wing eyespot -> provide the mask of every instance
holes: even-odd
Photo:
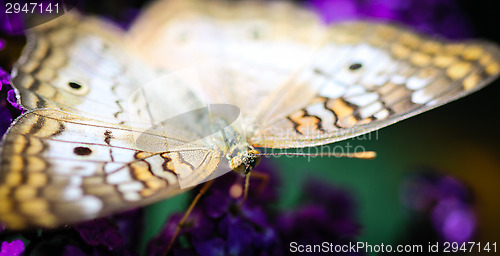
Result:
[[[64,88],[71,93],[76,95],[80,95],[80,96],[88,94],[90,90],[90,87],[84,83],[83,83],[76,81],[70,81],[65,85],[68,87]]]
[[[92,151],[90,148],[86,147],[78,147],[74,148],[74,153],[77,155],[84,156],[89,155],[93,152]]]
[[[361,63],[354,63],[349,66],[349,70],[353,71],[361,69],[363,66]]]
[[[68,85],[71,89],[78,90],[82,89],[83,87],[80,83],[74,82],[68,82]]]

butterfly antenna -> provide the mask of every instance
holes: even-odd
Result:
[[[318,157],[345,157],[349,158],[366,159],[374,159],[376,156],[376,152],[372,151],[363,151],[365,152],[347,153],[296,153],[292,152],[276,153],[260,153],[261,156],[297,156]]]
[[[180,232],[193,209],[200,199],[206,192],[215,180],[208,180],[203,186],[200,190],[197,195],[192,202],[182,218],[177,225],[176,229],[167,247],[163,253],[163,256],[167,256],[172,247],[180,233]]]

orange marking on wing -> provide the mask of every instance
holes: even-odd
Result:
[[[439,42],[433,41],[427,41],[423,43],[420,48],[423,52],[430,54],[437,54],[441,48],[441,44]]]
[[[0,201],[0,215],[2,215],[9,212],[13,211],[14,207],[14,205],[12,201],[7,199]]]
[[[357,124],[358,122],[358,121],[355,117],[351,115],[352,116],[346,116],[340,119],[339,118],[338,124],[339,126],[346,127],[351,127]]]
[[[496,62],[494,62],[490,64],[486,67],[486,72],[490,75],[494,75],[500,72],[500,67],[498,63]]]
[[[411,56],[410,60],[413,65],[421,67],[426,66],[430,63],[431,59],[431,58],[429,55],[421,53],[422,52],[414,52]]]
[[[0,199],[3,199],[1,200],[0,201],[0,202],[4,200],[6,197],[7,199],[9,195],[11,190],[10,188],[5,186],[1,186],[0,189]],[[0,213],[2,209],[1,208],[0,206]]]
[[[413,34],[409,33],[405,33],[399,38],[400,43],[410,48],[416,48],[420,41],[419,37]]]
[[[40,214],[45,213],[47,214],[49,210],[49,206],[48,202],[42,199],[34,199],[30,200],[21,202],[19,207],[22,212],[28,215],[30,215],[35,216]]]
[[[56,225],[57,221],[57,218],[53,215],[49,213],[41,213],[32,221],[38,225],[43,226],[52,226]]]
[[[361,125],[369,123],[372,121],[372,118],[365,118],[365,119],[358,121],[357,121],[356,125]]]
[[[404,46],[399,44],[396,44],[392,46],[391,51],[394,56],[399,59],[403,59],[407,58],[410,54],[411,52],[408,48]]]
[[[156,191],[146,188],[148,189],[144,189],[140,191],[141,196],[146,197],[148,197],[154,194]]]
[[[352,115],[354,111],[355,110],[342,100],[340,99],[334,99],[336,100],[332,100],[328,101],[326,106],[335,113],[338,119],[338,120],[337,124],[343,127],[351,127],[357,123],[359,121]]]
[[[28,157],[27,159],[29,170],[29,171],[33,173],[36,172],[41,172],[47,169],[47,163],[40,158],[38,157]]]
[[[387,26],[382,26],[377,30],[376,34],[382,38],[384,38],[387,40],[393,39],[396,34],[396,30],[394,28]]]
[[[474,45],[470,45],[472,46],[468,46],[463,53],[463,55],[464,59],[472,61],[478,60],[481,56],[483,54],[483,50],[480,46]]]
[[[447,67],[456,60],[456,58],[452,56],[441,55],[437,55],[433,60],[433,64],[438,67],[440,68],[444,68]]]
[[[464,44],[448,44],[450,45],[445,45],[443,48],[444,53],[447,54],[453,55],[457,55],[461,54],[464,50],[465,46]]]
[[[377,36],[374,36],[368,39],[370,44],[374,46],[383,46],[385,43],[387,39],[385,39],[381,37]]]
[[[12,142],[13,146],[13,150],[12,148],[13,153],[21,153],[24,149],[27,141],[25,137],[23,136],[17,136],[15,140]]]
[[[151,153],[142,151],[142,152],[135,153],[137,154],[135,155],[137,159],[144,159],[151,156],[152,155]]]
[[[478,74],[471,74],[464,80],[463,85],[464,89],[467,90],[473,89],[475,87],[479,84],[480,80],[480,78]]]
[[[39,154],[44,150],[43,144],[42,144],[41,140],[34,138],[30,138],[29,140],[30,146],[26,149],[26,153],[30,155],[34,155]]]
[[[343,100],[339,99],[335,99],[333,100],[329,100],[327,103],[327,108],[335,112],[335,113],[339,119],[345,116],[351,115],[353,112],[353,108],[347,105]]]
[[[19,173],[18,172],[14,173],[11,172],[6,175],[4,182],[5,185],[10,186],[17,186],[21,184],[22,179],[22,175]]]
[[[485,66],[489,63],[491,62],[492,58],[493,57],[489,54],[486,54],[482,56],[479,61],[481,65]]]
[[[30,173],[27,177],[27,181],[26,183],[32,186],[38,187],[42,187],[46,185],[48,181],[47,175],[45,173],[41,173],[41,172],[39,173]]]
[[[305,134],[309,133],[313,131],[317,131],[319,127],[318,122],[319,124],[319,119],[316,117],[311,116],[307,116],[298,120],[298,122],[296,122],[300,125],[297,128],[297,130],[303,134]]]
[[[153,190],[157,190],[166,186],[165,181],[162,180],[158,178],[154,178],[154,179],[147,181],[146,184],[149,188]]]
[[[472,66],[471,63],[461,61],[454,64],[447,69],[446,74],[452,79],[456,80],[464,78],[471,70]]]
[[[146,181],[154,177],[149,170],[148,166],[146,163],[142,162],[135,162],[130,165],[136,178],[142,181]]]
[[[14,193],[14,197],[21,200],[25,200],[29,198],[33,198],[36,196],[37,192],[36,188],[28,185],[24,185],[17,187]]]
[[[23,158],[19,155],[13,155],[10,159],[10,166],[11,172],[19,172],[23,170],[24,169],[24,165]]]
[[[305,115],[305,111],[303,110],[299,110],[293,113],[289,116],[291,120],[297,123],[299,122],[300,118],[301,118]]]

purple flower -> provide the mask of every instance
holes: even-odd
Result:
[[[435,232],[438,240],[460,243],[470,241],[476,232],[477,220],[470,191],[460,182],[452,177],[438,173],[432,169],[428,169],[423,173],[418,173],[407,178],[403,186],[401,197],[404,205],[417,216],[416,219],[423,219],[427,226]]]
[[[23,22],[20,14],[18,13],[6,14],[6,11],[4,2],[2,0],[2,4],[0,6],[0,32],[2,32],[8,34],[18,34],[22,32],[22,27],[24,26],[24,22]]]
[[[431,213],[432,222],[436,230],[438,230],[444,240],[448,241],[461,243],[470,241],[474,234],[476,227],[476,216],[473,208],[469,205],[456,199],[440,200]]]
[[[9,89],[7,93],[7,97],[6,99],[10,105],[11,105],[16,109],[22,112],[23,113],[26,111],[18,102],[16,95],[16,93],[14,89]]]
[[[359,232],[359,226],[355,218],[356,210],[352,199],[347,193],[317,181],[311,181],[305,184],[305,196],[302,201],[302,206],[295,210],[278,211],[273,205],[278,201],[277,186],[272,187],[261,190],[256,182],[250,183],[250,196],[243,206],[239,205],[241,194],[233,192],[242,190],[234,188],[242,185],[244,179],[235,173],[229,173],[218,179],[214,183],[197,205],[188,219],[188,223],[182,230],[171,251],[171,255],[281,255],[285,254],[284,248],[288,248],[290,242],[295,241],[303,243],[320,243],[324,241],[331,241],[343,244],[353,240]],[[156,255],[162,253],[171,239],[179,221],[182,217],[182,212],[171,216],[161,233],[151,241],[148,247],[148,255]],[[277,184],[278,177],[264,160],[258,168],[270,176],[269,184]]]
[[[120,255],[138,255],[136,252],[138,248],[137,240],[142,236],[142,210],[133,210],[121,214],[117,214],[106,218],[101,218],[76,225],[74,227],[68,226],[57,229],[42,229],[40,234],[35,232],[31,233],[23,232],[22,234],[25,239],[29,241],[26,250],[26,255],[60,255],[67,256],[90,255],[96,256],[105,255],[119,256]]]
[[[10,74],[6,72],[6,71],[1,68],[0,69],[0,89],[5,85],[10,84]]]
[[[10,125],[15,118],[25,111],[20,104],[17,103],[16,95],[15,92],[10,85],[10,75],[4,70],[0,66],[0,136],[2,136],[7,130]]]
[[[95,220],[82,223],[74,226],[75,229],[79,232],[81,236],[87,244],[95,246],[98,245],[103,245],[107,246],[110,250],[117,247],[121,246],[123,242],[123,238],[118,231],[118,227],[113,223],[109,220],[104,218],[100,218]]]
[[[438,35],[453,39],[458,39],[472,36],[470,24],[467,21],[466,17],[455,1],[451,0],[373,0],[369,1],[357,0],[311,0],[305,2],[309,4],[323,19],[326,23],[357,19],[375,19],[398,22],[405,24],[416,30],[434,35]]]
[[[262,190],[257,179],[251,179],[249,196],[244,205],[240,207],[241,194],[244,178],[238,174],[231,172],[217,179],[212,186],[202,198],[189,217],[188,222],[182,230],[171,252],[174,255],[281,255],[281,249],[277,235],[270,221],[271,216],[270,202],[277,197],[276,187],[267,187]],[[181,213],[171,216],[161,233],[149,243],[147,255],[157,255],[162,253],[171,239],[179,221],[182,217]],[[269,182],[273,184],[275,175],[266,164],[261,163],[259,171],[273,177]],[[194,191],[193,195],[198,192]]]
[[[0,256],[16,256],[20,255],[24,252],[25,248],[23,241],[19,240],[14,240],[11,242],[2,242],[0,252]]]
[[[140,239],[142,235],[144,226],[144,212],[142,208],[141,208],[131,210],[118,214],[109,217],[114,223],[118,227],[118,231],[123,239],[123,246],[127,248],[132,251],[136,250],[138,248]]]
[[[335,188],[328,184],[313,180],[309,180],[305,185],[303,191],[305,191],[303,201],[304,205],[295,210],[288,212],[284,212],[280,217],[277,223],[278,231],[283,242],[283,246],[287,246],[292,241],[302,244],[319,244],[325,241],[330,241],[336,245],[343,245],[355,241],[356,236],[359,235],[360,227],[356,218],[356,209],[353,198],[345,191]]]
[[[125,254],[130,255],[135,255],[134,251],[137,249],[139,240],[142,234],[143,222],[143,213],[142,209],[135,209],[137,210],[132,210],[105,218],[101,218],[75,225],[74,228],[79,234],[85,243],[87,245],[74,248],[74,246],[66,246],[64,250],[68,256],[73,255],[70,252],[82,251],[90,247],[92,251],[92,255],[110,255],[108,254],[121,255]]]

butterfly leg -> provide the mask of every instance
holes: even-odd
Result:
[[[200,190],[194,199],[191,203],[188,209],[185,213],[181,220],[179,222],[177,226],[173,236],[170,241],[166,249],[163,254],[163,256],[166,256],[172,247],[183,226],[185,222],[196,205],[200,199],[206,192],[213,183],[214,181],[213,179],[208,181],[207,181]]]
[[[246,173],[245,178],[244,191],[242,199],[240,202],[239,207],[242,207],[248,196],[249,184],[250,177],[252,172],[251,172],[247,174]]]

